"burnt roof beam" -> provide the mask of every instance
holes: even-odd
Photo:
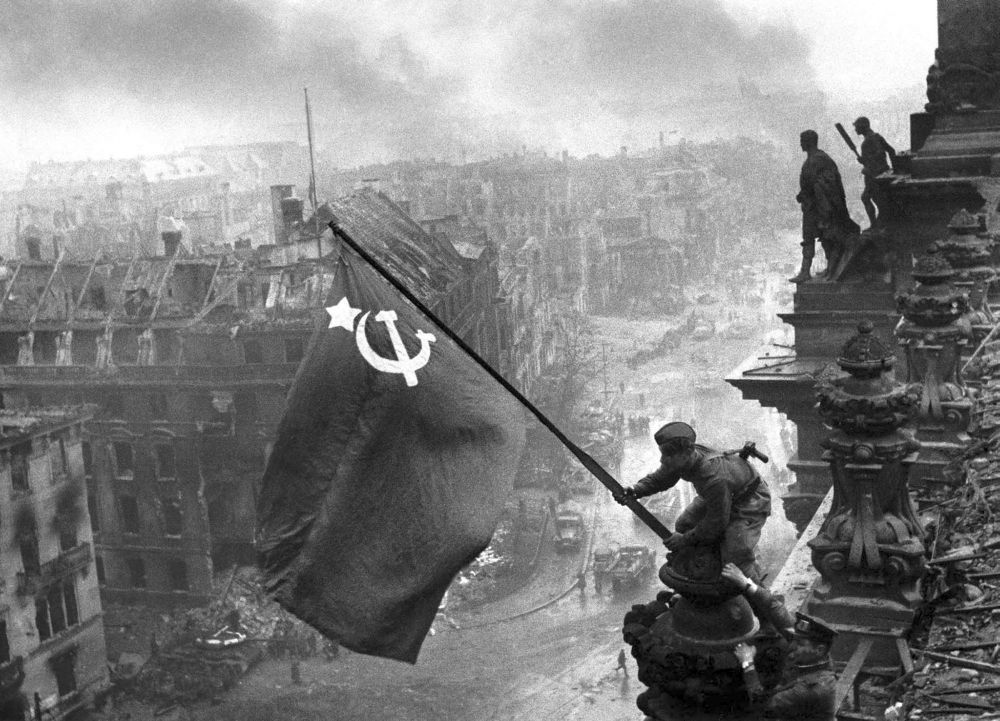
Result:
[[[157,295],[149,319],[149,327],[151,327],[157,316],[167,282],[172,275],[174,271],[179,254],[179,252],[175,252],[171,257],[164,272],[157,289]]]
[[[3,294],[2,298],[0,298],[0,313],[2,313],[3,308],[11,294],[13,288],[20,271],[24,264],[24,261],[20,261],[17,265],[13,274]]]
[[[37,301],[28,325],[29,329],[33,327],[35,323],[56,276],[60,271],[61,264],[66,255],[66,250],[62,249],[54,262],[52,270],[48,277],[42,292]]]
[[[82,305],[85,296],[100,259],[103,254],[103,247],[100,247],[95,255],[89,269],[76,302],[72,305],[67,323],[67,325],[72,324],[75,318],[75,314]]]
[[[109,310],[105,320],[104,333],[107,334],[112,328],[117,314],[123,309],[127,288],[139,258],[137,251],[131,259],[124,278],[119,289],[119,293],[115,302]]]

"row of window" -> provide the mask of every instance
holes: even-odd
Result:
[[[173,591],[184,592],[190,590],[187,565],[183,559],[177,558],[166,559],[163,566],[166,572],[166,577],[169,589]],[[141,557],[136,556],[126,558],[125,563],[128,574],[130,587],[134,589],[147,589],[148,585],[146,565]],[[95,561],[98,583],[106,586],[106,574],[102,556],[96,556]]]
[[[248,339],[243,341],[244,361],[247,364],[265,364],[264,349],[263,345],[260,340],[252,339]],[[305,344],[304,340],[300,338],[284,338],[284,361],[287,363],[297,363],[301,362],[304,356]]]
[[[181,536],[183,528],[183,517],[179,500],[173,499],[160,501],[160,513],[162,521],[162,529],[165,536]],[[118,501],[122,524],[122,532],[130,534],[139,534],[142,529],[137,497],[128,495],[120,495]],[[99,527],[93,529],[98,532]],[[92,514],[92,519],[97,517]],[[96,525],[92,521],[92,526]]]
[[[24,573],[31,575],[38,575],[41,570],[38,537],[33,531],[32,533],[24,533],[19,536],[19,547]],[[76,547],[79,542],[76,524],[71,522],[59,523],[59,532],[60,552],[66,552]]]
[[[126,441],[114,441],[111,445],[111,451],[110,460],[114,477],[123,480],[133,480],[135,473],[135,453],[133,443]],[[165,481],[177,480],[177,470],[175,448],[171,445],[159,443],[154,445],[152,450],[154,475],[156,480]],[[82,447],[85,473],[88,478],[93,476],[93,449],[90,442],[84,441]]]
[[[190,420],[194,418],[210,420],[214,401],[213,394],[191,394],[187,396],[159,391],[126,394],[110,389],[95,393],[71,392],[67,394],[32,391],[25,393],[24,403],[30,407],[58,404],[81,405],[85,403],[95,404],[99,407],[98,418],[146,418],[153,421]],[[250,422],[256,421],[260,414],[260,403],[255,391],[238,391],[233,394],[234,400],[232,412],[237,413],[240,419]],[[21,406],[17,399],[0,394],[0,408]],[[141,407],[143,402],[149,403],[145,408]]]
[[[73,579],[69,578],[50,587],[45,594],[35,598],[36,615],[35,619],[39,637],[39,642],[43,642],[63,631],[79,624],[80,619]]]

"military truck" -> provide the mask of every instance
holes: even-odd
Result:
[[[583,516],[578,505],[570,502],[558,505],[554,520],[554,543],[558,551],[575,551],[581,547],[583,540],[583,531],[584,523]]]
[[[618,592],[624,587],[634,585],[645,579],[649,578],[655,571],[655,553],[650,547],[639,545],[628,545],[619,548],[605,574],[611,580],[613,591]]]
[[[602,547],[594,550],[592,558],[592,568],[595,581],[595,586],[599,588],[603,587],[608,577],[608,573],[615,562],[617,558],[618,549]]]

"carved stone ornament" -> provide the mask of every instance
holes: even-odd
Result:
[[[948,225],[949,235],[945,239],[936,241],[933,246],[957,272],[957,279],[961,281],[974,280],[977,276],[982,275],[992,278],[996,273],[992,266],[997,259],[998,242],[986,232],[984,218],[962,209],[954,215]]]
[[[921,394],[919,384],[903,385],[895,383],[885,374],[894,366],[895,358],[886,345],[873,334],[874,325],[868,320],[859,323],[858,333],[845,344],[837,363],[849,376],[845,378],[826,379],[817,384],[816,393],[819,412],[830,425],[852,435],[880,434],[895,430],[908,421],[916,412],[920,404]]]
[[[920,405],[922,392],[920,384],[900,384],[886,375],[891,366],[889,349],[872,336],[871,322],[859,323],[858,334],[847,342],[838,364],[851,376],[819,383],[816,391],[820,413],[836,430],[824,443],[824,459],[830,463],[835,488],[832,507],[818,535],[810,541],[814,564],[828,584],[826,596],[872,596],[871,588],[861,591],[854,585],[900,586],[917,578],[923,571],[922,531],[908,492],[908,468],[915,460],[920,445],[903,426],[914,416]],[[889,596],[903,603],[901,595],[890,592]]]
[[[917,258],[913,274],[920,283],[915,289],[897,296],[898,307],[903,316],[896,329],[896,335],[906,354],[907,381],[923,385],[921,413],[924,418],[945,419],[956,427],[964,425],[968,410],[967,395],[961,371],[961,353],[973,337],[968,297],[965,291],[954,286],[951,282],[954,272],[947,260],[932,246],[926,254]]]
[[[1000,61],[996,53],[982,52],[957,52],[938,49],[935,53],[936,58],[927,75],[927,103],[924,108],[931,113],[951,113],[1000,108]]]
[[[967,294],[950,284],[956,273],[947,259],[932,246],[927,252],[916,259],[912,274],[919,286],[908,292],[897,295],[897,308],[907,321],[917,326],[929,328],[949,325],[965,314],[969,308]]]

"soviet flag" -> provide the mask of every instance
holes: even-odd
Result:
[[[513,482],[524,439],[523,413],[517,400],[360,257],[343,248],[322,325],[316,333],[293,386],[264,475],[258,507],[258,551],[266,589],[289,611],[353,651],[414,662],[445,592],[457,573],[488,545]]]

